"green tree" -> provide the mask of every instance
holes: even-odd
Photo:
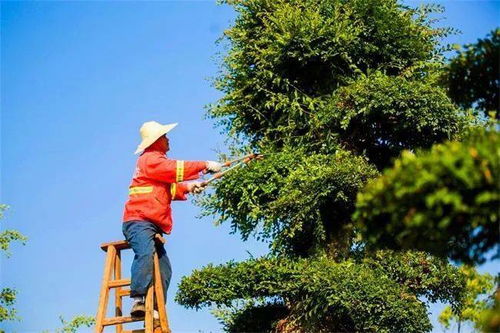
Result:
[[[5,321],[19,319],[16,314],[16,311],[14,307],[17,291],[11,288],[6,287],[0,290],[0,322]],[[21,241],[24,245],[27,239],[27,238],[17,231],[15,230],[5,230],[0,233],[0,248],[9,258],[11,254],[9,248],[11,242],[16,241]],[[9,207],[4,204],[0,204],[0,219],[3,218],[3,213]]]
[[[369,182],[362,192],[358,194],[354,217],[358,222],[368,247],[374,248],[415,249],[427,251],[436,255],[471,264],[484,262],[489,251],[493,251],[495,258],[500,256],[500,235],[498,231],[500,199],[500,136],[496,130],[477,129],[470,134],[468,138],[461,142],[453,141],[433,146],[430,151],[420,151],[416,153],[405,151],[392,168],[385,171],[382,176]]]
[[[458,310],[465,282],[463,274],[445,261],[417,252],[376,251],[368,254],[359,244],[359,235],[352,220],[357,194],[369,180],[376,177],[405,149],[427,148],[437,142],[460,137],[470,121],[451,101],[443,88],[439,88],[437,70],[443,64],[439,40],[451,30],[432,28],[429,14],[441,9],[435,6],[426,6],[415,9],[404,6],[393,0],[243,0],[227,2],[239,12],[233,26],[225,32],[228,51],[214,85],[225,94],[207,112],[230,134],[232,155],[248,151],[260,151],[266,158],[233,172],[216,184],[213,191],[198,200],[205,214],[218,217],[217,223],[228,223],[245,239],[252,237],[268,242],[271,250],[268,256],[239,263],[232,262],[218,266],[208,265],[182,280],[176,300],[187,307],[220,306],[217,313],[228,331],[277,330],[283,332],[375,331],[380,332],[422,332],[431,330],[425,303],[419,297],[451,303]]]
[[[459,312],[454,312],[450,306],[446,307],[440,315],[438,319],[441,324],[447,329],[450,328],[452,322],[454,321],[458,323],[458,332],[460,332],[460,327],[463,323],[468,321],[473,323],[478,329],[482,322],[482,316],[483,312],[489,309],[487,298],[483,297],[493,294],[494,288],[494,278],[489,274],[479,274],[473,267],[464,265],[459,269],[467,276],[465,296]]]
[[[465,45],[450,62],[445,71],[444,80],[448,87],[449,93],[453,100],[462,107],[469,108],[473,106],[487,114],[490,111],[496,111],[497,120],[500,116],[500,101],[499,97],[500,83],[500,65],[498,59],[500,59],[500,29],[496,28],[485,39],[479,39],[477,43]]]

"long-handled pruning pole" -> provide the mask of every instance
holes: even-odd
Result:
[[[264,155],[262,154],[253,153],[244,156],[240,158],[235,159],[222,163],[224,167],[230,167],[223,171],[215,174],[209,179],[205,181],[202,182],[202,186],[204,187],[208,185],[212,182],[222,177],[229,172],[234,169],[246,164],[255,159],[262,159]]]

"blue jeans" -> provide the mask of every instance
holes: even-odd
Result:
[[[128,221],[123,223],[122,231],[126,239],[131,246],[135,254],[131,269],[131,297],[146,295],[147,290],[153,279],[153,260],[154,250],[158,253],[160,269],[165,299],[167,299],[167,290],[170,283],[172,272],[171,265],[163,244],[156,244],[154,237],[156,233],[163,234],[162,230],[154,224],[148,221]]]

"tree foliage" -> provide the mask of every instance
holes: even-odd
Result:
[[[276,326],[283,322],[283,319],[289,315],[289,311],[283,303],[275,300],[267,301],[260,301],[248,300],[240,302],[242,304],[236,304],[239,302],[235,302],[230,306],[226,306],[220,305],[216,308],[212,310],[213,315],[218,318],[219,322],[223,325],[224,331],[231,332],[268,332],[273,331]]]
[[[238,170],[218,184],[215,192],[207,196],[200,201],[205,208],[205,215],[219,215],[219,222],[230,220],[234,230],[239,230],[245,239],[258,230],[258,237],[265,239],[272,239],[272,247],[275,253],[296,256],[306,256],[322,250],[330,242],[337,244],[337,248],[332,247],[332,254],[338,257],[340,248],[345,254],[349,241],[344,240],[345,245],[335,242],[333,235],[346,234],[352,236],[348,226],[356,194],[368,179],[378,175],[378,171],[363,158],[340,149],[334,154],[319,154],[309,155],[302,151],[296,149],[273,154],[247,168]]]
[[[447,30],[430,28],[427,13],[439,8],[423,7],[419,10],[403,7],[394,0],[355,0],[351,1],[335,0],[254,0],[250,1],[227,1],[233,4],[239,15],[234,25],[224,33],[231,47],[224,60],[223,69],[215,84],[225,95],[209,109],[209,115],[215,118],[233,135],[245,136],[257,149],[267,145],[280,146],[288,143],[313,149],[323,147],[329,150],[336,130],[331,128],[325,133],[312,129],[312,125],[322,125],[317,112],[328,115],[334,113],[327,104],[336,90],[378,70],[394,78],[401,75],[419,77],[427,75],[422,67],[439,58],[438,39],[446,34]],[[446,106],[435,117],[436,126],[440,118],[445,122],[457,117],[455,110],[449,110],[449,100],[440,95],[427,94],[430,100],[444,98],[438,103]],[[434,125],[436,139],[439,140],[442,130]],[[414,135],[424,140],[430,140],[429,136]],[[413,113],[418,113],[419,105],[415,105]],[[403,98],[415,99],[415,94]]]
[[[0,292],[0,322],[8,320],[12,320],[17,319],[16,310],[12,307],[15,303],[17,291],[11,288],[3,288]]]
[[[500,28],[495,28],[485,39],[480,39],[475,43],[466,45],[458,51],[456,56],[452,59],[445,72],[444,79],[448,87],[450,95],[454,101],[463,107],[467,108],[474,107],[488,114],[488,111],[496,111],[496,116],[498,120],[500,116],[500,100],[499,96],[500,84],[500,64],[498,60],[500,57]]]
[[[270,243],[270,257],[217,266],[208,265],[182,281],[177,299],[183,305],[195,307],[214,305],[227,306],[219,314],[230,331],[253,331],[271,327],[282,332],[359,331],[382,331],[423,332],[431,329],[425,306],[418,296],[459,304],[462,274],[444,262],[438,268],[433,266],[435,258],[422,259],[423,264],[409,265],[418,254],[387,252],[376,259],[359,248],[359,236],[352,219],[357,194],[369,180],[375,178],[405,149],[429,148],[434,143],[460,137],[470,121],[452,102],[438,83],[437,69],[442,66],[442,50],[438,40],[452,30],[433,28],[429,14],[442,10],[436,6],[425,6],[414,9],[390,0],[227,0],[239,14],[234,23],[224,34],[228,49],[215,85],[223,94],[221,99],[209,107],[208,115],[216,119],[232,140],[231,153],[259,151],[265,158],[229,174],[214,184],[212,193],[198,200],[205,215],[216,215],[219,223],[227,223],[245,239],[252,236]],[[242,306],[234,308],[236,302],[243,302]]]
[[[63,326],[54,330],[53,332],[58,333],[76,333],[81,328],[89,328],[95,325],[95,318],[91,316],[83,315],[77,315],[69,320],[65,320],[63,316],[59,316],[60,321]],[[49,333],[52,331],[45,330],[41,333]]]
[[[24,236],[19,232],[15,230],[5,230],[1,232],[0,233],[0,248],[8,258],[11,254],[9,250],[9,249],[11,242],[16,241],[21,241],[24,245],[27,238]],[[0,204],[0,219],[3,218],[3,213],[7,208],[8,210],[8,206],[4,204]]]
[[[272,241],[275,252],[309,254],[322,243],[339,241],[334,246],[339,257],[345,257],[351,235],[350,216],[358,187],[369,178],[376,176],[376,170],[390,165],[392,159],[404,149],[423,147],[460,135],[465,119],[452,104],[442,88],[436,87],[425,68],[439,59],[438,38],[446,34],[446,30],[432,29],[426,16],[434,7],[423,7],[418,10],[403,7],[393,0],[350,1],[330,0],[286,1],[255,0],[251,1],[231,1],[239,14],[233,27],[225,31],[230,47],[215,86],[226,94],[209,109],[209,115],[217,119],[233,137],[240,137],[248,146],[236,145],[233,150],[256,149],[266,154],[266,161],[221,180],[211,198],[201,201],[207,215],[218,214],[221,221],[231,221],[234,231],[240,231],[244,239],[253,233]],[[316,172],[316,181],[309,181],[310,170]],[[351,170],[356,179],[344,176]],[[281,214],[293,209],[287,217]],[[333,156],[346,156],[340,161]],[[303,213],[305,206],[311,214]]]
[[[496,290],[495,291],[488,300],[488,304],[486,310],[482,311],[480,316],[479,325],[483,332],[495,332],[500,331],[500,277],[497,276]]]
[[[491,296],[494,292],[494,277],[489,274],[481,274],[472,267],[465,265],[459,268],[466,277],[466,287],[463,300],[459,311],[452,311],[451,307],[446,307],[440,315],[438,319],[443,326],[448,329],[453,321],[458,322],[459,326],[463,322],[472,322],[479,329],[484,321],[483,317],[485,312],[489,310],[491,307],[486,296]]]
[[[20,319],[16,316],[16,311],[14,307],[17,291],[14,289],[6,287],[0,290],[0,322],[10,320]],[[8,257],[10,256],[9,247],[11,242],[16,241],[20,241],[24,244],[27,238],[17,231],[15,230],[5,230],[0,233],[0,248]],[[0,204],[0,219],[3,218],[3,212],[9,207],[4,204]]]
[[[95,323],[95,318],[91,316],[82,315],[78,315],[73,317],[70,321],[65,320],[62,316],[60,316],[60,320],[63,325],[63,327],[61,328],[56,330],[57,333],[76,333],[80,327],[85,327],[89,328],[93,326]]]
[[[442,261],[422,253],[399,254],[386,251],[381,251],[376,256],[336,263],[325,257],[311,259],[290,260],[274,257],[254,259],[239,263],[232,262],[217,266],[209,265],[200,270],[196,270],[189,278],[184,278],[181,282],[176,300],[184,305],[197,308],[213,304],[230,306],[235,299],[267,298],[274,299],[275,303],[266,303],[262,306],[245,308],[236,316],[238,321],[245,320],[255,307],[259,313],[268,314],[280,309],[281,313],[286,315],[288,321],[298,324],[302,330],[320,332],[344,331],[412,332],[429,330],[431,326],[426,314],[426,307],[417,296],[425,296],[435,301],[439,300],[453,303],[455,307],[460,303],[464,280],[462,275],[458,274],[455,268]],[[283,304],[291,304],[287,312]]]
[[[494,249],[497,258],[500,254],[499,242],[500,236],[498,227],[500,200],[499,188],[500,180],[500,137],[496,130],[479,130],[463,142],[450,142],[434,146],[431,150],[414,153],[406,152],[395,163],[394,167],[385,171],[381,177],[370,182],[358,196],[355,215],[369,246],[408,249],[414,248],[427,251],[437,255],[468,263],[482,263],[488,251]]]
[[[433,143],[456,137],[459,132],[460,134],[466,118],[459,118],[454,105],[446,95],[443,89],[432,85],[430,80],[421,80],[409,79],[402,76],[392,77],[380,72],[375,72],[367,76],[362,76],[351,84],[336,90],[325,108],[318,114],[321,119],[321,125],[319,129],[323,132],[329,130],[339,134],[341,141],[345,146],[359,154],[364,154],[381,169],[390,165],[394,157],[398,156],[403,149],[426,148],[430,147]]]

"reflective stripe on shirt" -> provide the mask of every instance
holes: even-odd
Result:
[[[177,160],[176,165],[176,182],[179,182],[183,181],[184,173],[184,161],[182,160]]]
[[[129,195],[140,194],[150,193],[153,192],[153,186],[138,186],[134,187],[130,187],[129,190]]]
[[[176,183],[172,183],[170,188],[171,192],[171,197],[174,198],[176,193],[176,189],[177,187]]]

